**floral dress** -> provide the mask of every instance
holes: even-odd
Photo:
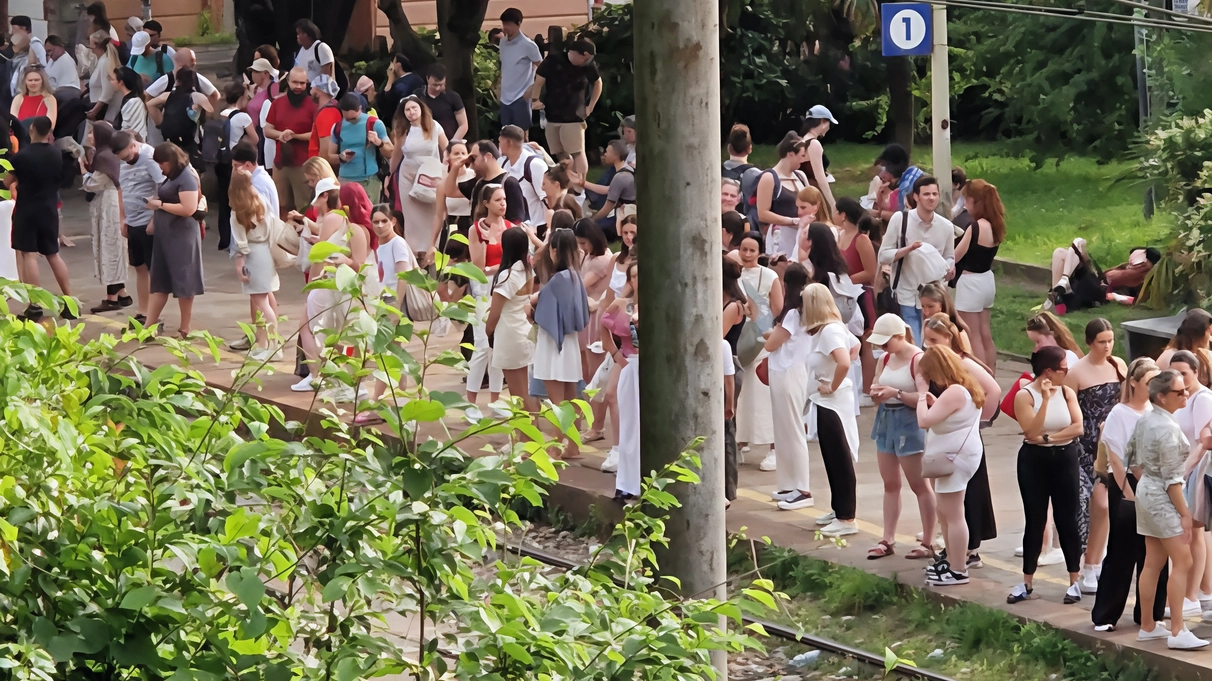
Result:
[[[1083,421],[1083,434],[1078,440],[1080,445],[1079,458],[1079,489],[1080,495],[1078,523],[1083,548],[1087,541],[1090,523],[1089,502],[1095,480],[1094,465],[1097,453],[1100,430],[1112,408],[1119,403],[1121,384],[1117,382],[1110,382],[1077,390],[1077,398]]]

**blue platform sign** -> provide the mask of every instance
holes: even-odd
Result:
[[[885,3],[881,7],[882,41],[882,54],[887,57],[902,56],[921,56],[930,55],[932,51],[932,6],[926,3]]]

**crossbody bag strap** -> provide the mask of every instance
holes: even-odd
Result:
[[[908,210],[907,205],[901,210],[902,221],[901,230],[897,244],[897,250],[903,249],[906,245],[906,238]],[[904,257],[896,261],[894,276],[891,286],[894,298],[898,286],[903,268],[903,263]]]

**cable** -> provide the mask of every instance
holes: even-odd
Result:
[[[1013,3],[991,2],[983,0],[929,0],[930,4],[982,10],[1015,13],[1059,19],[1074,19],[1149,28],[1168,29],[1191,32],[1212,33],[1212,25],[1204,26],[1197,26],[1164,20],[1139,17],[1132,17],[1107,13],[1082,12],[1065,8],[1054,8],[1030,7]]]
[[[1142,10],[1180,17],[1186,20],[1192,20],[1212,25],[1212,17],[1207,17],[1201,14],[1196,14],[1184,13],[1153,6],[1140,2],[1135,2],[1132,0],[1112,0],[1116,3]]]

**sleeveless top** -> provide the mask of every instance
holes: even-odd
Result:
[[[770,211],[783,217],[798,218],[798,210],[796,204],[796,192],[789,189],[783,185],[783,179],[792,179],[798,184],[798,177],[785,178],[781,177],[774,168],[764,171],[773,177],[775,184],[771,199]]]
[[[47,115],[48,109],[43,97],[39,96],[27,96],[23,98],[17,117],[19,121],[24,121],[34,117]]]
[[[957,269],[966,272],[975,274],[989,272],[994,262],[995,257],[999,250],[1000,244],[991,247],[979,245],[980,228],[979,221],[973,220],[969,228],[972,232],[968,250],[958,264]]]
[[[947,453],[956,452],[961,455],[980,455],[983,449],[983,444],[979,434],[980,411],[976,406],[970,393],[965,391],[965,405],[926,431],[925,449],[926,453]]]
[[[485,267],[493,267],[501,265],[502,251],[500,243],[492,243],[489,241],[490,237],[490,232],[486,231],[483,218],[474,224],[480,239],[485,245]],[[506,220],[504,222],[506,230],[517,225]]]
[[[818,178],[814,177],[811,161],[807,159],[799,168],[807,177],[814,186],[816,186],[827,182],[827,178]],[[809,142],[815,141],[822,146],[822,168],[827,173],[830,164],[829,159],[823,149],[823,145],[818,138],[813,137],[811,138],[806,138]]]
[[[913,373],[921,353],[919,352],[901,367],[891,368],[887,359],[883,360],[883,368],[879,375],[879,384],[883,386],[906,392],[916,392],[917,388]],[[905,404],[894,397],[886,403],[892,406]],[[892,356],[886,353],[883,357],[887,358]]]
[[[848,272],[852,274],[865,272],[862,260],[857,250],[857,241],[861,233],[856,235],[847,248],[840,252],[846,264]],[[864,284],[864,288],[871,288],[871,284]]]
[[[1051,434],[1059,431],[1072,424],[1072,420],[1064,393],[1063,387],[1057,385],[1055,394],[1050,398],[1045,416],[1042,433]],[[1043,399],[1041,393],[1030,384],[1022,388],[1031,395],[1033,402],[1033,408],[1038,411]],[[1066,445],[1070,442],[1054,442],[1039,446],[1052,447]]]
[[[1083,434],[1079,439],[1083,452],[1090,460],[1092,465],[1093,459],[1097,453],[1100,430],[1110,411],[1119,401],[1121,386],[1120,382],[1108,382],[1102,384],[1088,387],[1077,391],[1077,399],[1083,419]]]
[[[620,296],[625,285],[627,276],[626,270],[619,270],[616,266],[612,266],[612,272],[609,283],[609,288],[618,296]]]
[[[743,306],[740,302],[734,300],[724,306],[725,311],[730,305],[738,304],[742,305],[742,318],[738,323],[732,326],[724,336],[730,347],[733,355],[737,355],[737,344],[746,319],[744,312]]]

